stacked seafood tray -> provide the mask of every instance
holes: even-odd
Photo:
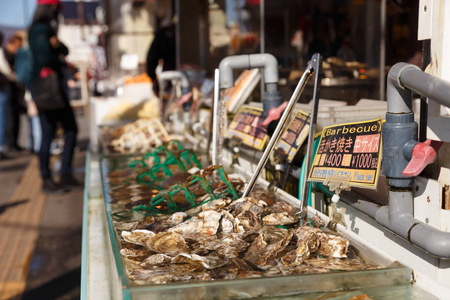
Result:
[[[411,270],[376,252],[366,255],[362,252],[367,246],[351,240],[342,233],[331,231],[325,226],[324,217],[317,214],[312,215],[306,224],[300,225],[295,198],[287,201],[264,186],[256,187],[249,197],[241,198],[244,183],[243,176],[236,174],[227,174],[221,166],[203,166],[193,151],[186,149],[177,140],[163,143],[142,155],[105,155],[100,159],[109,233],[111,242],[111,258],[117,268],[112,268],[119,296],[125,299],[227,299],[282,296],[301,294],[313,298],[324,293],[355,293],[369,298],[388,292],[402,297],[410,292]]]

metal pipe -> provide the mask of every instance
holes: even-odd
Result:
[[[220,97],[219,80],[220,72],[218,68],[216,68],[214,74],[214,88],[213,111],[213,120],[212,143],[212,165],[221,165],[221,161],[219,157],[219,147],[218,149],[219,141],[219,110],[220,100],[219,102]]]
[[[190,88],[189,81],[187,77],[183,72],[179,71],[164,71],[158,75],[158,81],[161,88],[162,89],[164,89],[164,86],[166,82],[173,80],[180,80],[181,82],[181,86],[183,90],[183,94],[184,94],[188,93]]]
[[[247,185],[242,196],[247,198],[250,194],[262,170],[265,166],[275,145],[276,145],[287,122],[293,110],[295,105],[299,98],[301,93],[305,87],[308,80],[314,70],[310,63],[307,68],[303,74],[283,114],[264,152],[262,157],[259,162],[253,175]]]
[[[225,58],[221,61],[219,65],[220,75],[220,88],[222,89],[229,88],[234,86],[234,81],[233,70],[238,69],[264,68],[264,77],[266,84],[278,84],[278,64],[276,59],[273,55],[264,53],[264,54],[239,55],[235,56],[230,56]]]

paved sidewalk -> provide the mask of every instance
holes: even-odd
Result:
[[[60,195],[45,195],[40,192],[41,184],[37,158],[33,155],[26,152],[11,153],[9,160],[0,161],[0,295],[0,299],[79,299],[80,295],[82,218],[83,190],[73,191]],[[85,159],[88,134],[88,122],[86,117],[77,115],[77,121],[79,126],[78,143],[78,150],[75,154],[74,161],[74,174],[77,179],[84,181]],[[53,170],[58,168],[58,157],[52,157]],[[22,142],[28,128],[25,123],[22,134]]]

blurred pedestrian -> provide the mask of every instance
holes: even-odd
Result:
[[[15,151],[20,151],[24,150],[17,144],[20,127],[20,114],[26,112],[26,106],[24,100],[25,88],[15,80],[13,81],[9,81],[10,94],[7,117],[5,140],[8,150]],[[16,34],[9,38],[4,50],[5,52],[5,56],[11,69],[14,70],[17,51],[22,47],[22,37]]]
[[[176,69],[176,53],[175,30],[175,25],[171,23],[167,25],[163,24],[163,27],[157,31],[148,52],[147,57],[147,73],[152,80],[153,91],[157,97],[159,94],[159,86],[158,84],[156,70],[161,60],[163,63],[163,71],[174,70]]]
[[[40,169],[43,180],[42,191],[48,193],[59,193],[64,192],[71,188],[79,188],[84,186],[72,176],[72,163],[78,127],[64,87],[64,71],[66,67],[65,57],[68,53],[68,48],[57,39],[58,23],[58,18],[61,6],[60,0],[38,0],[32,24],[29,30],[29,45],[33,56],[32,79],[30,90],[33,99],[38,109],[42,132],[41,146],[39,153]],[[54,138],[58,124],[62,126],[64,133],[64,146],[62,157],[60,182],[56,183],[53,179],[49,164],[51,142]]]
[[[16,81],[16,77],[11,69],[9,64],[6,58],[5,53],[2,47],[0,47],[0,159],[7,159],[8,157],[5,153],[5,142],[6,124],[7,112],[9,103],[10,87],[9,81]],[[2,45],[4,37],[0,31],[0,45]]]

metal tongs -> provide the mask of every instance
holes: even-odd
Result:
[[[298,100],[309,78],[314,72],[316,73],[314,86],[312,107],[311,112],[311,117],[306,158],[306,174],[309,174],[313,149],[314,139],[316,131],[317,113],[318,111],[321,73],[322,65],[322,56],[317,53],[312,56],[311,60],[301,78],[289,101],[287,106],[273,134],[253,175],[244,190],[243,197],[248,197],[253,189],[257,179],[265,166],[275,146],[278,142]],[[302,221],[306,220],[307,216],[307,203],[309,188],[306,184],[307,175],[302,183],[303,193],[301,200],[300,210]]]

